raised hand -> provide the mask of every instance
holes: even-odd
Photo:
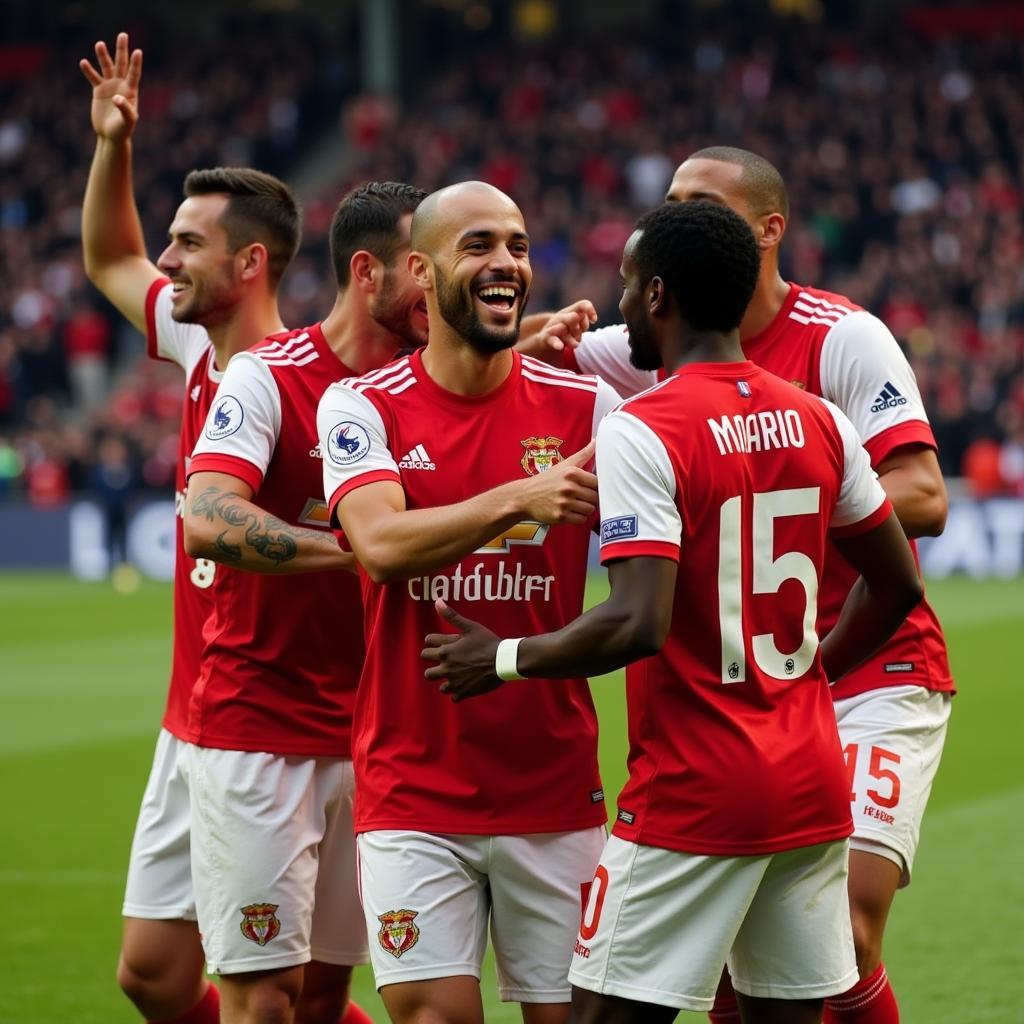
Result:
[[[425,639],[425,647],[421,654],[422,659],[439,663],[425,670],[427,680],[445,680],[440,687],[441,692],[449,694],[454,702],[487,693],[501,686],[503,681],[495,674],[495,659],[499,638],[484,627],[460,615],[441,600],[436,600],[435,607],[439,616],[458,630],[458,634],[428,634]]]
[[[135,49],[129,56],[128,35],[122,32],[117,37],[113,59],[104,41],[98,41],[95,46],[99,71],[85,58],[80,61],[80,69],[93,88],[91,111],[92,126],[98,137],[116,142],[128,139],[134,131],[138,118],[138,99],[143,57],[141,49]]]
[[[525,518],[548,524],[564,523],[583,524],[596,511],[598,498],[597,477],[585,468],[593,459],[595,445],[593,439],[584,448],[545,471],[530,477],[520,483]]]
[[[579,344],[583,334],[593,326],[598,319],[596,309],[590,300],[581,299],[552,314],[532,336],[525,338],[518,347],[523,352],[541,359],[550,358],[551,353],[576,348]]]

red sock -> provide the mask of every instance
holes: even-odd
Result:
[[[898,1004],[882,963],[873,974],[862,980],[842,995],[826,999],[823,1020],[823,1024],[899,1024],[899,1013]]]
[[[161,1024],[219,1024],[220,1016],[220,998],[218,988],[212,984],[208,984],[205,993],[201,998],[192,1008],[173,1020],[161,1022]]]
[[[728,970],[724,970],[715,997],[714,1004],[708,1015],[711,1024],[740,1024],[740,1013]]]
[[[373,1024],[373,1019],[359,1006],[355,1002],[350,1000],[346,1011],[339,1022],[339,1024]]]

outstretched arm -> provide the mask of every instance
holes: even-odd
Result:
[[[145,333],[145,300],[149,287],[161,274],[147,257],[142,229],[132,190],[131,137],[138,119],[138,99],[143,53],[137,49],[129,55],[127,33],[119,33],[113,58],[103,40],[96,43],[97,69],[84,58],[80,63],[81,70],[93,88],[91,118],[97,141],[83,203],[82,228],[84,262],[87,276],[130,322]]]
[[[634,557],[611,562],[608,567],[610,590],[609,598],[559,630],[545,634],[524,638],[518,642],[512,667],[522,677],[556,678],[601,675],[658,652],[663,644],[671,623],[677,564],[674,560],[655,557]],[[440,689],[457,701],[492,691],[504,681],[498,674],[497,654],[500,637],[458,614],[441,601],[437,602],[438,613],[459,632],[427,635],[423,658],[438,663],[425,671],[426,679],[445,680]]]
[[[584,523],[595,512],[597,501],[597,478],[583,468],[592,458],[594,447],[592,443],[542,474],[505,484],[458,503],[436,508],[406,509],[404,490],[393,480],[377,480],[344,493],[337,505],[336,516],[356,557],[376,582],[409,578],[450,565],[493,539],[497,534],[523,520],[545,523]]]
[[[228,474],[198,471],[190,477],[185,505],[184,534],[186,552],[193,558],[205,558],[241,569],[270,574],[279,574],[355,568],[353,556],[340,549],[332,533],[295,526],[280,519],[252,502],[252,489],[243,481]]]

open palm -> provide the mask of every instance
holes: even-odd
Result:
[[[112,59],[105,42],[98,41],[95,48],[99,71],[86,59],[80,60],[80,69],[93,88],[91,111],[92,126],[99,137],[118,142],[131,136],[138,119],[138,98],[142,64],[142,50],[136,49],[129,54],[127,33],[119,33],[116,42],[115,53]]]

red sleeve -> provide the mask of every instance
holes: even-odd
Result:
[[[581,373],[575,353],[575,348],[567,346],[562,351],[562,355],[563,367],[576,373]]]
[[[679,545],[668,542],[649,540],[637,540],[608,543],[602,546],[600,550],[600,559],[601,565],[616,559],[639,557],[658,557],[678,562],[680,553]]]
[[[896,424],[876,435],[864,443],[874,468],[897,448],[911,444],[921,444],[937,450],[937,444],[930,426],[926,421],[914,420]]]
[[[337,505],[344,496],[357,488],[373,483],[383,481],[391,481],[401,484],[400,477],[392,471],[383,469],[371,471],[340,484],[329,497],[328,502],[331,525],[337,525],[337,519],[335,513]]]
[[[848,537],[863,534],[878,526],[887,519],[894,510],[890,500],[886,498],[878,508],[866,518],[854,523],[829,530],[830,537]]]
[[[249,486],[255,495],[263,481],[263,473],[251,463],[236,456],[207,453],[203,453],[192,457],[187,470],[187,478],[199,472],[213,472],[227,474],[240,480]]]
[[[159,349],[155,316],[155,309],[157,298],[164,287],[170,284],[170,278],[162,277],[153,281],[148,290],[145,300],[146,341],[148,357],[163,361],[174,362],[159,354]]]

